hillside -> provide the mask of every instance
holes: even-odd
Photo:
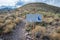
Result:
[[[29,12],[36,11],[41,11],[39,10],[44,11],[48,12],[49,10],[49,12],[60,13],[60,8],[58,7],[57,7],[50,5],[43,3],[31,3],[27,4],[15,10],[20,10],[21,12],[24,11],[22,12],[27,11],[31,11]]]
[[[51,12],[56,13],[60,13],[60,7],[58,7],[50,5],[43,3],[28,3],[30,4],[26,4],[22,6],[19,8],[14,9],[6,8],[7,9],[3,8],[5,9],[0,9],[0,14],[3,13],[10,13],[8,12],[13,13],[19,12],[17,13],[22,13],[22,14],[27,11],[27,12],[31,13],[29,12],[34,13],[34,12],[37,13],[39,11]],[[9,9],[10,9],[10,10],[9,11]],[[3,10],[5,11],[2,11]]]
[[[24,31],[31,33],[31,35],[30,34],[26,34],[32,36],[30,37],[34,39],[31,40],[37,40],[42,38],[43,40],[47,40],[45,39],[43,39],[47,37],[47,39],[48,40],[53,40],[57,39],[60,40],[60,30],[59,32],[60,28],[60,8],[58,7],[53,6],[43,3],[30,3],[28,4],[27,4],[19,8],[12,10],[10,10],[0,11],[0,33],[6,33],[12,31],[10,30],[14,30],[12,29],[18,25],[16,24],[19,24],[24,18],[25,20],[26,16],[25,18],[26,14],[31,14],[29,13],[33,14],[37,14],[35,13],[40,14],[42,14],[42,22],[38,22],[34,23],[31,24],[27,22],[25,26],[27,27],[23,28],[26,30]],[[23,18],[23,19],[19,19],[22,18]],[[1,30],[1,28],[2,28],[2,29]],[[41,34],[41,35],[40,36],[40,34]]]
[[[26,14],[30,14],[31,13],[31,14],[35,14],[36,12],[37,14],[42,14],[43,18],[42,18],[42,22],[36,22],[36,23],[29,24],[28,22],[26,26],[26,31],[28,31],[32,33],[31,37],[33,38],[33,40],[38,40],[42,38],[43,40],[52,40],[52,39],[55,40],[56,39],[60,40],[60,38],[59,38],[60,36],[59,35],[60,35],[60,31],[56,31],[60,29],[59,27],[60,27],[59,23],[60,24],[60,8],[59,7],[51,6],[51,5],[48,5],[44,3],[30,3],[30,4],[27,4],[17,9],[16,10],[18,13],[21,13],[21,17],[24,17],[25,18]],[[36,25],[34,26],[34,24]],[[59,33],[58,32],[59,32]],[[56,34],[55,34],[56,33]],[[41,35],[40,34],[41,34]],[[55,36],[54,36],[55,35]]]

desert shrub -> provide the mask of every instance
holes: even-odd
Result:
[[[60,27],[58,27],[56,31],[58,33],[60,33]]]
[[[28,27],[26,27],[26,31],[28,31],[28,32],[32,30],[33,28],[33,26],[32,25],[28,25]]]
[[[2,33],[3,29],[1,27],[0,29],[0,33]]]
[[[60,14],[58,14],[58,17],[60,17]]]
[[[48,23],[44,22],[36,22],[36,25],[38,25],[42,26],[47,27]]]
[[[33,39],[34,38],[35,39],[39,39],[44,35],[46,31],[45,27],[37,26],[36,25],[35,29],[34,29],[31,31]]]
[[[17,16],[14,20],[15,23],[17,24],[21,22],[20,18],[18,17]]]
[[[16,24],[14,23],[9,24],[11,23],[7,24],[6,24],[4,28],[3,26],[3,33],[7,33],[10,32],[15,28]]]
[[[31,27],[29,27],[25,29],[27,30],[25,31],[29,32],[31,29]]]

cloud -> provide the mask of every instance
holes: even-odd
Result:
[[[56,6],[60,7],[60,0],[20,0],[26,3],[37,2],[41,2],[45,3]]]
[[[0,0],[0,6],[3,6],[1,5],[6,6],[15,6],[15,4],[20,0]]]
[[[56,6],[60,7],[60,0],[0,0],[0,8],[4,8],[4,6],[8,6],[9,8],[9,6],[13,8],[15,7],[19,7],[27,3],[36,2],[41,2],[45,3]]]

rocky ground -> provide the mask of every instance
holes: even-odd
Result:
[[[10,33],[6,34],[4,34],[0,36],[1,40],[25,40],[25,32],[24,28],[25,26],[25,22],[22,21],[22,22],[18,24],[14,30]]]
[[[31,4],[27,4],[27,5],[25,5],[17,9],[7,13],[5,13],[0,15],[0,28],[2,28],[2,29],[0,29],[0,34],[4,34],[0,36],[1,39],[0,40],[60,40],[60,8],[42,3],[31,3]],[[30,14],[31,13],[31,14],[36,14],[37,13],[37,14],[41,14],[42,15],[42,22],[34,22],[34,23],[28,23],[25,19],[26,18],[26,14]],[[8,13],[11,13],[11,14],[8,14]],[[11,33],[9,33],[10,31]],[[8,34],[6,34],[7,32]],[[2,30],[2,29],[4,29]],[[12,30],[14,30],[12,31]],[[23,19],[22,19],[23,18]],[[26,22],[27,22],[27,23]],[[26,24],[25,23],[26,23]]]

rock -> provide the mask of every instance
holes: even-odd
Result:
[[[35,37],[39,39],[41,36],[42,35],[41,32],[39,32],[35,35],[37,36]]]
[[[49,40],[51,39],[47,36],[43,36],[42,39],[43,40]]]

